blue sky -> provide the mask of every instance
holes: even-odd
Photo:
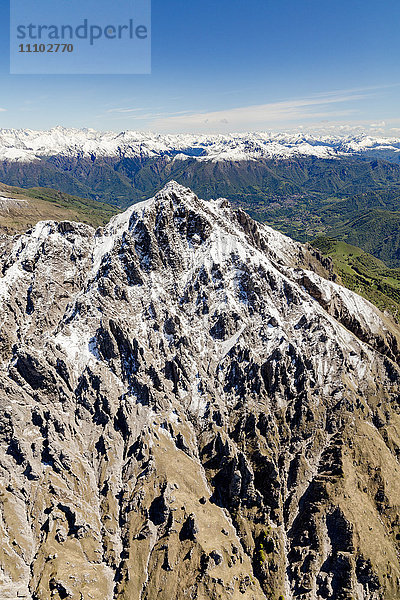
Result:
[[[0,0],[0,128],[49,128],[57,125],[117,130],[133,129],[166,132],[219,133],[252,130],[311,130],[336,131],[363,130],[400,136],[400,0],[281,0],[272,3],[267,0],[152,0],[152,75],[63,76],[59,75],[9,75],[9,0]]]

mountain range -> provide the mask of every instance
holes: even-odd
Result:
[[[246,599],[251,600],[397,600],[400,595],[400,517],[399,469],[400,327],[366,300],[337,284],[331,261],[310,246],[305,246],[252,219],[241,209],[234,210],[226,200],[205,201],[174,181],[154,196],[111,218],[105,228],[67,221],[41,221],[25,233],[0,237],[0,361],[0,588],[3,596],[42,600]]]
[[[364,134],[343,136],[282,133],[251,133],[220,135],[160,134],[143,133],[135,131],[111,132],[101,132],[91,129],[70,129],[62,127],[56,127],[47,131],[8,129],[0,129],[0,160],[28,162],[44,157],[59,155],[67,155],[93,158],[97,157],[153,158],[161,156],[169,156],[181,161],[191,157],[201,161],[236,161],[265,158],[275,158],[286,159],[295,156],[314,156],[320,158],[326,158],[359,155],[376,158],[384,158],[396,163],[400,163],[400,138],[375,137]]]

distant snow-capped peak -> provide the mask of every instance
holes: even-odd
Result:
[[[314,156],[320,158],[328,158],[385,151],[397,155],[400,151],[400,138],[378,138],[363,134],[352,136],[318,136],[310,134],[288,133],[245,133],[222,135],[160,134],[131,131],[115,132],[101,132],[91,129],[72,129],[61,127],[56,127],[46,131],[14,129],[0,129],[0,160],[24,162],[30,162],[45,157],[58,155],[86,157],[153,157],[166,156],[176,160],[194,159],[200,161],[230,161],[257,160],[263,158],[285,159],[295,156]]]

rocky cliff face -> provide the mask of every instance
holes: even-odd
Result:
[[[393,600],[400,598],[400,465],[400,374],[399,329],[369,303],[332,281],[328,265],[318,254],[251,220],[242,211],[232,211],[226,201],[205,202],[173,182],[153,198],[115,217],[103,231],[70,222],[42,222],[22,236],[2,239],[0,253],[0,380],[0,596],[36,599],[111,600],[260,599],[311,600],[322,599]]]

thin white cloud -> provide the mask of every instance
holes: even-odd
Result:
[[[0,112],[6,112],[7,110],[8,109],[2,108],[0,108]]]
[[[121,114],[130,113],[141,112],[146,109],[140,108],[111,108],[113,109],[109,109],[105,112],[110,113],[123,113]]]
[[[113,113],[113,120],[118,120],[125,119],[143,121],[152,121],[159,118],[167,118],[189,114],[190,116],[191,112],[190,111],[162,112],[143,112],[145,109],[112,108],[114,109],[109,109],[105,112],[108,114]],[[96,116],[100,118],[105,116],[100,114]]]
[[[205,132],[229,131],[263,129],[273,126],[289,124],[295,121],[301,122],[311,119],[335,119],[349,116],[356,111],[346,106],[339,108],[339,104],[344,105],[365,99],[371,95],[359,90],[337,92],[330,92],[306,98],[263,104],[209,112],[201,112],[183,115],[169,116],[161,118],[155,117],[151,124],[152,129],[157,130]]]
[[[349,119],[351,120],[336,121],[332,120],[326,121],[307,122],[307,124],[292,128],[291,131],[298,131],[305,132],[317,135],[335,135],[350,136],[360,134],[364,134],[374,136],[392,137],[394,136],[398,137],[400,133],[400,120],[394,120],[388,119],[384,121],[366,120],[359,120]]]

